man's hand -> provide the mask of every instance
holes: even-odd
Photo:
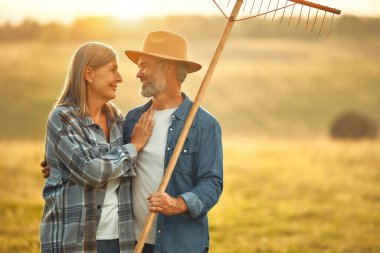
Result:
[[[148,210],[151,212],[158,212],[164,215],[172,215],[185,213],[189,210],[186,203],[182,197],[175,197],[175,198],[166,193],[163,193],[158,192],[151,194],[148,198]]]
[[[48,178],[50,175],[50,169],[47,163],[46,159],[45,159],[41,162],[40,166],[42,167],[41,171],[44,178]]]

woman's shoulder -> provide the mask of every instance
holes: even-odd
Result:
[[[51,110],[50,115],[58,115],[62,113],[64,113],[73,112],[73,108],[70,106],[63,105],[59,105],[57,106],[53,106],[55,107]]]
[[[55,106],[51,111],[48,118],[49,121],[57,122],[61,120],[61,116],[64,115],[70,115],[74,116],[74,109],[72,106],[68,106],[60,105],[59,106]]]

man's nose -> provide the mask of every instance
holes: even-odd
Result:
[[[143,74],[143,71],[141,70],[139,70],[136,75],[137,78],[141,78]]]

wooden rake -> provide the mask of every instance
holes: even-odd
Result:
[[[320,26],[319,34],[323,29],[326,18],[326,14],[333,14],[328,28],[327,35],[329,35],[333,20],[335,14],[340,15],[341,11],[336,9],[307,1],[301,0],[279,0],[275,1],[269,0],[236,0],[234,6],[230,5],[231,0],[213,0],[214,3],[222,13],[228,20],[219,42],[197,94],[176,145],[163,177],[162,181],[157,191],[160,192],[165,192],[187,136],[191,127],[193,121],[198,110],[218,61],[220,57],[231,30],[235,22],[261,16],[265,18],[270,14],[273,14],[272,21],[275,19],[277,12],[282,11],[280,19],[280,23],[283,21],[286,9],[291,8],[291,13],[287,24],[290,25],[295,9],[296,5],[300,5],[300,14],[297,23],[297,27],[299,27],[302,15],[306,15],[303,11],[304,7],[308,7],[307,18],[305,26],[306,31],[310,26],[313,33],[320,11],[324,12],[323,19]],[[141,253],[150,230],[157,214],[152,212],[148,216],[142,232],[135,249],[134,253]],[[228,17],[225,13],[229,10],[232,12]],[[314,16],[314,20],[309,23],[310,17]],[[315,14],[310,12],[315,9]],[[240,8],[244,4],[243,9]]]

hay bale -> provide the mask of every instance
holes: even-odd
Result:
[[[348,111],[339,115],[333,122],[330,128],[330,136],[335,139],[376,139],[378,135],[378,127],[376,122],[371,118],[361,113],[353,111]]]

